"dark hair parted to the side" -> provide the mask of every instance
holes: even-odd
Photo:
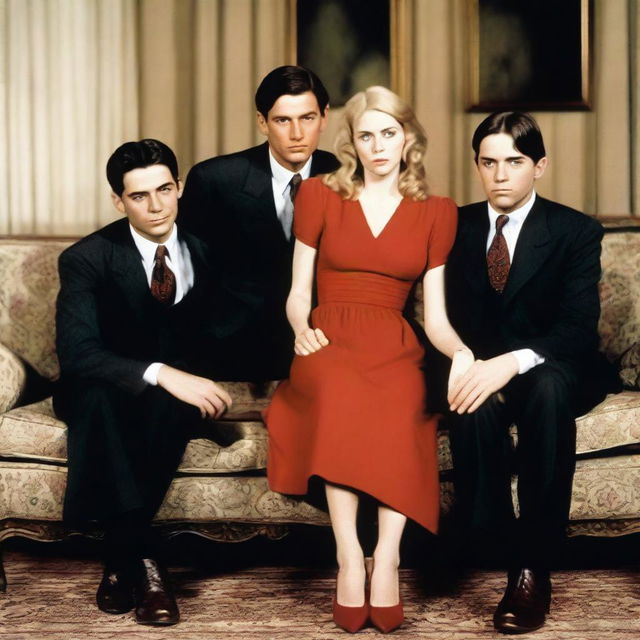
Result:
[[[114,193],[121,197],[124,190],[123,177],[126,173],[132,170],[158,164],[167,166],[176,182],[179,180],[178,165],[175,154],[166,144],[154,139],[142,139],[144,140],[126,142],[116,149],[110,157],[106,166],[107,179]]]
[[[480,144],[484,138],[492,134],[505,133],[511,136],[514,141],[514,147],[523,154],[531,158],[535,164],[546,155],[542,134],[537,122],[529,113],[515,111],[495,112],[482,121],[475,131],[472,140],[472,145],[475,155],[475,162],[478,163]]]
[[[256,108],[266,120],[268,116],[268,112],[282,95],[298,95],[310,91],[314,94],[317,100],[321,115],[323,115],[329,102],[328,92],[317,75],[310,70],[300,66],[285,65],[275,68],[264,77],[257,90],[255,96]]]

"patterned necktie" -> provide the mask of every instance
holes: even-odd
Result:
[[[503,228],[509,219],[507,215],[499,215],[496,220],[496,232],[488,251],[487,256],[487,260],[489,280],[491,285],[496,292],[502,293],[506,284],[510,267],[510,258],[506,241],[502,232]]]
[[[155,255],[151,281],[151,293],[161,304],[172,305],[175,298],[176,292],[176,282],[175,275],[168,266],[165,259],[169,257],[169,253],[164,245],[158,245]]]
[[[285,205],[281,221],[282,227],[287,240],[291,239],[292,232],[293,210],[293,206],[302,178],[300,174],[296,173],[292,177],[289,183],[289,196],[292,203],[285,203]]]

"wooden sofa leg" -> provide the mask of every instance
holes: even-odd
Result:
[[[0,544],[0,592],[5,592],[7,587],[7,582],[3,564],[2,546]]]

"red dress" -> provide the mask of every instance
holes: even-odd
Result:
[[[373,237],[359,202],[343,199],[315,177],[303,182],[296,199],[294,230],[297,240],[318,249],[316,278],[319,304],[311,313],[311,326],[322,329],[331,344],[312,355],[294,357],[289,379],[278,386],[266,415],[269,434],[268,477],[271,490],[287,494],[306,494],[309,477],[316,475],[330,482],[361,490],[434,532],[438,530],[439,486],[436,436],[437,418],[426,411],[423,366],[424,351],[402,313],[410,289],[425,270],[444,264],[454,240],[457,223],[457,208],[452,200],[433,196],[422,202],[404,198],[379,236]]]

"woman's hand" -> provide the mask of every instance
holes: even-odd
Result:
[[[329,344],[329,341],[321,329],[306,328],[296,335],[294,346],[294,351],[297,355],[306,356],[316,352]]]
[[[448,382],[448,392],[450,393],[463,374],[464,375],[474,363],[475,359],[473,353],[470,349],[464,348],[455,351],[452,358],[452,362]]]

